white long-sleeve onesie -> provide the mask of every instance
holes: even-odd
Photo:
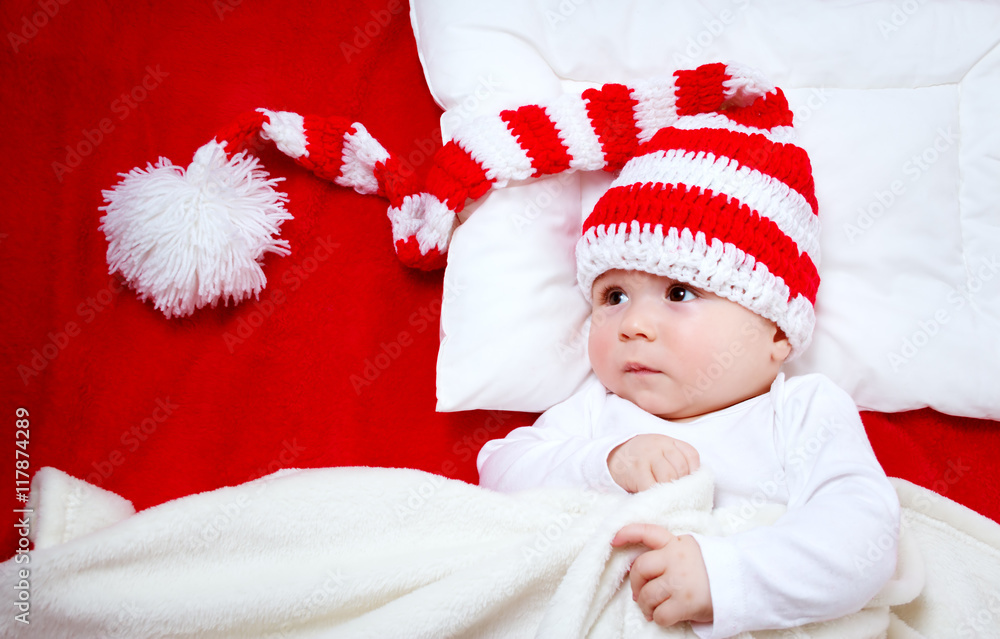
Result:
[[[699,452],[702,465],[711,469],[716,481],[715,507],[734,506],[748,515],[765,503],[785,504],[788,511],[773,525],[723,537],[694,536],[700,545],[709,577],[715,622],[693,626],[701,638],[729,637],[744,631],[785,628],[835,618],[860,609],[894,573],[899,522],[899,499],[875,457],[852,398],[823,375],[808,375],[786,379],[780,373],[768,393],[685,423],[665,421],[610,393],[595,379],[570,398],[545,412],[532,426],[515,429],[504,439],[487,442],[478,458],[481,485],[503,492],[539,486],[575,486],[607,491],[622,491],[610,475],[606,459],[614,448],[638,434],[659,433],[688,442]]]

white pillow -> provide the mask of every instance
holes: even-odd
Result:
[[[547,101],[561,93],[599,84],[663,75],[708,62],[733,60],[757,68],[784,90],[795,113],[800,145],[811,154],[823,228],[816,330],[812,347],[789,367],[789,373],[824,372],[849,391],[862,408],[890,412],[929,406],[945,413],[1000,419],[1000,126],[996,125],[1000,92],[1000,4],[946,0],[910,0],[845,4],[800,0],[685,2],[522,0],[491,3],[456,0],[412,0],[411,18],[429,87],[446,112],[441,120],[444,134],[477,115]],[[586,357],[586,305],[576,287],[573,250],[581,221],[612,176],[570,174],[521,184],[491,193],[454,235],[447,268],[441,322],[442,338],[438,362],[438,410],[446,411],[486,408],[541,412],[571,394],[590,372]]]

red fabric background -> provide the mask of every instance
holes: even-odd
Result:
[[[105,236],[98,231],[102,189],[112,186],[120,173],[163,156],[186,166],[195,150],[242,112],[256,107],[350,117],[360,122],[422,175],[429,154],[439,147],[438,109],[427,91],[404,3],[392,0],[328,3],[287,3],[241,0],[154,2],[82,2],[78,0],[11,0],[0,5],[0,63],[5,152],[0,157],[0,269],[3,434],[0,438],[0,548],[7,557],[16,545],[15,409],[30,411],[29,473],[47,464],[120,493],[141,509],[184,495],[248,480],[280,468],[346,465],[409,466],[475,482],[475,453],[485,440],[532,421],[533,415],[487,412],[435,414],[434,380],[442,275],[408,270],[394,258],[384,202],[322,182],[266,146],[260,156],[272,175],[282,177],[294,218],[282,227],[294,255],[265,260],[269,284],[259,303],[199,311],[189,319],[169,321],[107,273]],[[1000,519],[1000,472],[996,464],[1000,435],[997,423],[949,418],[927,410],[898,415],[865,414],[872,441],[888,472],[935,489],[995,519]]]

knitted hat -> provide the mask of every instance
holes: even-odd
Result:
[[[577,248],[578,282],[589,300],[594,279],[610,269],[636,270],[669,277],[724,297],[776,323],[788,337],[794,358],[808,346],[815,322],[814,307],[820,277],[817,272],[819,223],[810,162],[805,150],[792,144],[792,114],[780,89],[775,89],[742,106],[724,91],[703,98],[721,106],[709,114],[678,108],[678,119],[639,145],[586,221]],[[683,72],[679,74],[678,85],[683,85]]]
[[[530,105],[477,118],[462,128],[434,156],[425,185],[417,185],[400,172],[400,163],[359,124],[340,118],[323,118],[262,109],[247,115],[200,150],[186,170],[162,158],[157,165],[134,170],[108,192],[102,226],[109,240],[108,260],[112,271],[120,271],[143,298],[150,297],[166,315],[185,315],[200,307],[257,295],[266,281],[260,264],[265,253],[288,254],[289,244],[274,237],[290,214],[283,208],[286,200],[253,157],[239,150],[258,135],[321,177],[363,193],[386,197],[397,253],[406,264],[427,269],[443,266],[450,236],[465,205],[512,181],[579,170],[621,172],[587,219],[577,250],[578,281],[588,299],[593,279],[609,269],[632,269],[665,275],[724,296],[773,321],[788,334],[794,356],[808,345],[814,321],[813,306],[818,285],[818,222],[810,165],[806,152],[792,144],[792,115],[782,92],[750,70],[736,65],[710,64],[664,77],[625,85],[613,84],[561,96],[547,105]]]
[[[808,347],[815,321],[814,307],[818,285],[819,225],[810,161],[805,151],[793,144],[792,114],[782,91],[745,67],[716,63],[629,85],[609,84],[574,95],[562,96],[546,106],[530,105],[478,119],[455,135],[458,145],[451,157],[450,172],[461,171],[466,183],[482,190],[523,179],[576,170],[621,172],[586,220],[576,253],[579,286],[589,300],[594,279],[610,269],[637,270],[667,276],[725,297],[776,323],[789,338],[792,359]]]

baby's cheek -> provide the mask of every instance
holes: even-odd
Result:
[[[610,366],[611,349],[609,343],[609,338],[606,331],[601,327],[596,327],[592,324],[591,330],[588,340],[588,355],[590,360],[591,366],[597,375],[599,379],[607,385],[607,373]]]
[[[598,310],[595,310],[591,313],[588,337],[588,345],[592,346],[599,342],[606,327],[607,319],[606,314]]]
[[[600,363],[605,350],[600,335],[592,329],[588,337],[588,354],[592,367],[597,367]]]
[[[592,309],[590,317],[590,331],[591,337],[596,332],[598,332],[606,326],[608,319],[606,311],[598,307]]]

